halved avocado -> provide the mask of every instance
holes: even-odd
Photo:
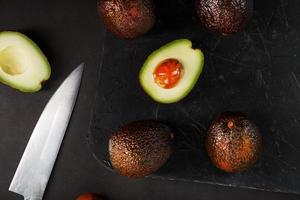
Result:
[[[48,60],[36,44],[26,36],[22,33],[10,31],[0,32],[0,82],[1,82],[11,87],[19,90],[23,92],[35,92],[40,90],[43,82],[49,79],[51,73],[51,69]]]
[[[142,67],[139,75],[140,83],[146,93],[156,101],[162,103],[173,103],[177,102],[183,98],[191,91],[198,79],[202,71],[203,66],[204,62],[204,58],[203,54],[200,49],[192,49],[192,42],[187,39],[179,39],[169,43],[157,50],[152,53],[147,59]],[[159,75],[161,69],[159,69],[163,65],[164,65],[162,69],[168,71],[169,64],[172,67],[178,67],[173,71],[169,71],[169,75],[170,74],[177,74],[175,81],[172,78],[172,85],[165,85],[159,84],[157,80],[155,80],[155,75]],[[166,83],[169,83],[169,80],[162,80]]]

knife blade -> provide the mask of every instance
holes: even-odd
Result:
[[[81,81],[84,66],[83,62],[70,74],[60,86],[48,102],[37,123],[30,138],[22,157],[9,188],[8,190],[24,196],[24,200],[42,200],[44,192],[58,153],[74,107]]]

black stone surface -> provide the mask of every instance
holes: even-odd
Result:
[[[53,171],[48,184],[44,198],[46,200],[73,200],[80,194],[86,192],[95,192],[104,194],[112,200],[141,199],[145,200],[162,199],[199,199],[208,200],[239,199],[250,200],[254,199],[261,200],[269,199],[276,200],[293,200],[300,199],[299,195],[290,195],[279,193],[267,192],[182,181],[169,181],[150,179],[131,180],[119,176],[104,168],[95,161],[86,142],[86,137],[88,130],[96,92],[102,54],[102,47],[103,41],[102,37],[103,29],[96,12],[96,1],[92,0],[85,1],[67,0],[62,1],[54,0],[49,1],[31,0],[24,1],[16,0],[0,0],[0,30],[17,30],[25,33],[38,43],[50,60],[53,72],[51,80],[47,83],[42,91],[34,94],[24,94],[0,84],[0,200],[16,200],[24,198],[8,191],[8,188],[33,129],[43,109],[50,97],[64,79],[80,62],[84,61],[86,66],[81,89],[73,115]],[[296,6],[298,2],[291,0],[292,4],[283,2],[274,4],[281,12],[285,11],[290,14],[287,20],[296,23],[298,19],[295,13],[299,10]],[[171,17],[176,15],[169,10],[165,14]],[[164,3],[171,1],[160,1]],[[291,56],[287,51],[286,55]],[[298,158],[298,154],[293,154]],[[148,98],[145,94],[144,99]]]
[[[105,39],[103,59],[98,87],[95,110],[91,127],[89,142],[93,151],[99,162],[110,168],[108,152],[108,141],[111,133],[124,123],[137,120],[158,120],[168,122],[174,130],[177,140],[176,151],[166,166],[150,177],[157,179],[172,180],[180,180],[273,191],[300,194],[300,161],[297,155],[300,151],[300,111],[299,107],[300,89],[300,70],[299,65],[300,35],[300,24],[298,18],[292,18],[300,14],[298,2],[263,1],[255,3],[253,17],[246,28],[238,34],[225,38],[214,35],[203,30],[195,16],[191,2],[178,0],[169,5],[165,2],[158,2],[159,20],[154,30],[144,37],[131,41],[120,40],[107,33]],[[141,88],[137,78],[141,66],[149,54],[164,44],[177,38],[187,38],[192,40],[194,47],[201,48],[205,55],[205,66],[199,81],[189,96],[179,103],[168,105],[159,104],[150,99]],[[207,156],[203,145],[207,129],[214,118],[223,111],[244,111],[258,126],[263,136],[263,152],[259,161],[250,169],[244,172],[233,174],[224,173],[214,167]],[[165,13],[168,9],[171,13]]]

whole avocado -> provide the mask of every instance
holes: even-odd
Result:
[[[105,24],[108,30],[115,34],[118,37],[128,39],[132,39],[142,35],[150,30],[153,26],[155,22],[155,15],[154,4],[153,0],[98,0],[98,12]]]
[[[113,168],[121,175],[133,178],[138,178],[143,177],[152,173],[159,169],[169,158],[173,151],[173,134],[169,128],[165,125],[161,123],[153,121],[141,121],[137,122],[133,122],[125,125],[119,128],[111,137],[109,141],[109,150],[110,160]]]
[[[252,14],[253,8],[253,0],[195,0],[195,4],[197,13],[201,21],[205,26],[209,30],[220,34],[224,36],[232,34],[237,32],[242,29],[249,18]]]
[[[208,154],[214,165],[218,168],[223,170],[227,172],[238,172],[244,170],[248,168],[256,162],[260,154],[262,146],[262,141],[261,136],[257,128],[254,123],[247,118],[245,114],[237,112],[225,112],[220,115],[212,124],[209,129],[206,140],[206,147]]]

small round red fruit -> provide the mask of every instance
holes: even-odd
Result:
[[[76,198],[76,200],[104,200],[104,198],[96,194],[92,193],[85,193],[87,194],[83,194]]]

